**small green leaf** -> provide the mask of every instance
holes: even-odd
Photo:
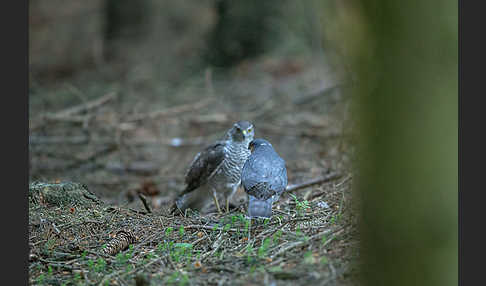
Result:
[[[168,227],[165,232],[165,235],[168,236],[172,233],[173,229],[172,227]]]
[[[226,224],[223,230],[226,232],[230,229],[231,225],[230,224]]]
[[[324,244],[326,243],[327,239],[326,235],[323,235],[322,240],[321,238],[321,243]]]

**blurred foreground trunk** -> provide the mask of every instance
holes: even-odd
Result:
[[[457,285],[458,281],[458,108],[458,14],[456,1],[403,1],[374,0],[361,2],[361,9],[367,34],[361,50],[354,54],[353,63],[360,79],[356,91],[357,105],[361,112],[359,117],[361,150],[358,193],[362,203],[362,265],[364,285]]]

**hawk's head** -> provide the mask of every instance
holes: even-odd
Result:
[[[230,137],[233,141],[242,142],[246,142],[248,143],[253,140],[254,136],[254,129],[253,124],[247,121],[237,121],[229,131],[229,135]]]

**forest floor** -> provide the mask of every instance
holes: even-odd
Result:
[[[359,258],[357,217],[352,192],[353,177],[351,164],[353,153],[349,107],[345,84],[333,70],[313,59],[283,60],[266,59],[242,65],[227,75],[209,70],[189,77],[180,85],[143,78],[143,70],[138,77],[111,81],[98,75],[82,77],[55,85],[32,86],[29,98],[30,118],[29,154],[30,158],[29,227],[29,284],[70,285],[98,284],[107,285],[271,285],[356,285]],[[227,214],[203,214],[171,215],[166,211],[178,192],[182,191],[185,171],[192,159],[204,146],[221,137],[232,124],[240,119],[254,122],[256,136],[268,139],[287,164],[290,190],[274,206],[273,217],[267,221],[249,221],[245,216],[245,203]],[[80,200],[50,199],[43,189],[60,186],[69,182],[81,183],[89,190]],[[233,201],[236,205],[244,195],[241,189]],[[302,184],[325,178],[307,186]]]

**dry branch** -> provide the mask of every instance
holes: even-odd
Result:
[[[42,126],[47,121],[62,121],[79,122],[84,123],[92,117],[89,115],[81,116],[76,114],[93,109],[102,105],[108,102],[116,97],[116,92],[111,92],[101,97],[91,101],[89,101],[80,105],[74,106],[64,110],[53,113],[47,113],[40,116],[37,120],[37,124],[30,124],[30,130],[34,130]]]
[[[327,82],[316,89],[298,97],[294,101],[295,104],[299,105],[306,104],[320,97],[325,93],[329,92],[337,88],[345,86],[345,85],[349,83],[342,81],[333,81]]]
[[[140,114],[134,115],[125,122],[134,122],[143,120],[148,119],[154,119],[160,117],[174,116],[180,113],[187,112],[193,110],[199,109],[209,104],[212,100],[212,98],[208,98],[195,103],[185,104],[166,109]]]
[[[286,189],[287,192],[291,192],[308,187],[314,185],[324,183],[341,177],[343,175],[339,173],[331,173],[323,177],[315,179],[302,183],[298,184],[288,185]]]
[[[297,241],[289,244],[285,247],[281,248],[274,254],[269,257],[272,259],[292,249],[297,247],[301,247],[311,243],[311,241],[317,238],[321,238],[322,236],[327,235],[330,233],[340,233],[343,229],[342,227],[340,230],[334,231],[330,229],[325,230],[325,231],[318,233],[312,236],[308,239],[307,240]],[[326,241],[326,244],[330,243],[330,239]]]
[[[213,230],[217,230],[222,231],[222,230],[230,232],[237,232],[238,230],[233,228],[227,229],[221,228],[223,227],[218,227],[206,225],[187,225],[189,226],[185,226],[184,229],[200,229]]]
[[[64,110],[48,116],[53,118],[58,117],[68,117],[73,115],[79,113],[93,109],[102,105],[108,102],[116,97],[116,93],[115,92],[111,92],[101,97],[96,99]]]
[[[102,157],[107,156],[112,153],[118,150],[118,146],[114,144],[112,144],[102,149],[98,151],[97,151],[82,159],[79,159],[72,163],[68,165],[63,167],[64,170],[67,170],[79,168],[84,165],[91,163]]]
[[[150,206],[148,204],[146,199],[144,195],[140,193],[137,193],[138,196],[142,202],[145,208],[148,212],[148,213],[152,213]]]

